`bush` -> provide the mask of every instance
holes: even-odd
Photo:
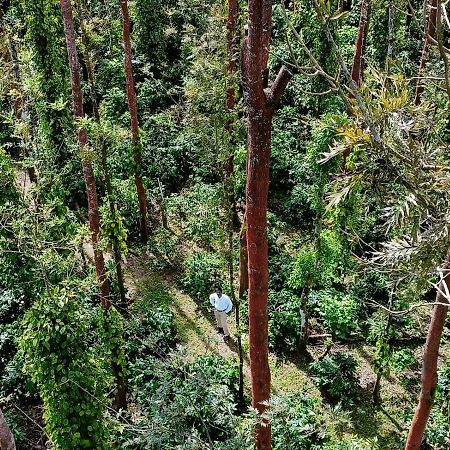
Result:
[[[426,429],[426,434],[427,442],[435,446],[435,448],[447,448],[448,444],[450,441],[450,400],[450,362],[448,362],[439,370],[438,379],[438,383],[436,393],[435,403],[432,410],[429,422]]]
[[[164,270],[169,268],[178,267],[180,260],[180,253],[178,249],[178,238],[173,232],[161,227],[159,227],[151,236],[149,241],[148,248],[151,256],[153,256],[153,263],[156,270]]]
[[[76,296],[63,289],[55,289],[40,297],[25,315],[22,322],[23,332],[19,339],[20,347],[24,357],[25,367],[38,389],[44,405],[44,419],[49,437],[55,450],[96,449],[104,449],[109,448],[107,444],[108,425],[103,416],[106,404],[105,393],[110,379],[105,369],[105,360],[98,359],[99,355],[106,358],[109,353],[107,348],[100,349],[91,343],[94,337],[89,333],[91,318],[83,305],[84,298]]]
[[[138,448],[149,450],[158,450],[162,448],[174,448],[193,449],[208,448],[209,436],[214,443],[226,441],[235,431],[237,420],[235,413],[235,397],[238,368],[235,362],[212,354],[201,356],[192,362],[185,362],[185,355],[176,353],[168,359],[163,360],[152,357],[137,360],[132,366],[130,384],[133,399],[139,403],[140,408],[134,418],[139,425],[137,429],[149,429],[153,431],[140,434],[133,429],[119,437],[121,441],[117,448],[124,450],[134,450]]]
[[[327,327],[334,336],[341,338],[347,337],[358,329],[358,320],[359,306],[353,297],[333,289],[329,289],[310,294],[310,297],[315,307]]]
[[[318,408],[318,401],[310,398],[306,393],[297,393],[278,396],[273,396],[271,400],[271,408],[269,414],[271,421],[273,433],[273,450],[309,450],[313,448],[313,445],[323,440],[324,436],[322,431],[324,426],[323,419]]]
[[[209,296],[213,290],[216,284],[222,285],[224,280],[226,280],[226,274],[224,269],[225,265],[225,261],[218,255],[214,253],[202,252],[197,252],[188,257],[184,263],[184,277],[182,281],[183,286],[187,293],[200,302],[201,306],[205,308],[209,308]]]
[[[164,357],[175,346],[176,334],[176,330],[173,314],[169,308],[172,299],[165,285],[157,279],[147,280],[146,290],[142,298],[136,300],[130,308],[131,318],[127,321],[124,332],[124,338],[127,345],[127,353],[129,358],[132,359],[146,355],[150,355]]]
[[[216,243],[222,244],[225,236],[225,229],[226,217],[222,209],[223,201],[223,192],[221,184],[202,184],[198,183],[192,185],[188,190],[176,195],[172,195],[167,201],[167,210],[170,223],[176,223],[183,231],[186,236],[200,245],[210,248]]]
[[[301,324],[300,305],[300,298],[291,291],[285,290],[278,292],[270,290],[269,293],[269,346],[273,349],[294,351],[297,347],[300,335]]]
[[[363,440],[351,438],[346,438],[346,439],[335,442],[328,443],[323,446],[314,447],[314,450],[379,450],[380,448],[376,440],[377,439]]]
[[[338,353],[333,355],[328,355],[321,360],[311,363],[310,368],[313,374],[313,378],[315,382],[321,390],[324,395],[332,402],[341,402],[348,405],[356,395],[358,386],[358,382],[356,374],[357,364],[356,360],[350,355],[342,353]]]

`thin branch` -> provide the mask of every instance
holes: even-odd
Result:
[[[292,72],[288,70],[286,66],[283,65],[280,70],[276,78],[271,87],[264,89],[267,104],[272,107],[275,107],[278,103],[285,90],[286,87],[289,81],[292,77]]]
[[[431,303],[429,302],[418,303],[412,305],[408,308],[404,310],[393,310],[373,300],[370,301],[366,302],[367,305],[376,307],[384,310],[393,316],[397,316],[406,315],[410,313],[414,310],[418,308],[432,306],[436,306],[436,305],[449,307],[450,305],[448,303],[436,302]],[[439,290],[441,293],[443,292]]]

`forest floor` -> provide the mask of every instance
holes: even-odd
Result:
[[[309,347],[310,360],[296,356],[285,357],[270,353],[270,365],[272,380],[272,392],[276,394],[290,392],[302,392],[320,400],[321,408],[327,424],[327,428],[332,428],[333,432],[342,435],[352,435],[361,439],[374,440],[381,449],[392,449],[397,446],[400,434],[405,433],[407,424],[398,422],[408,402],[405,390],[393,375],[383,379],[381,393],[383,400],[382,406],[374,406],[372,400],[372,391],[376,377],[372,367],[373,349],[361,344],[335,344],[331,352],[344,351],[353,355],[358,360],[359,392],[357,401],[349,409],[328,405],[322,397],[320,392],[313,382],[312,374],[309,369],[309,363],[323,354],[326,348],[321,342]],[[154,271],[146,255],[139,256],[131,255],[128,260],[126,270],[126,281],[129,294],[132,301],[151,294],[152,287],[156,284],[163,285],[171,299],[170,307],[174,315],[179,345],[185,349],[186,358],[191,359],[203,354],[214,353],[223,357],[238,360],[238,355],[235,335],[236,329],[234,314],[229,319],[230,330],[233,338],[226,344],[216,332],[213,313],[199,306],[196,301],[180,289],[173,274]],[[250,372],[248,356],[248,337],[243,334],[245,390],[250,397]],[[420,371],[413,376],[420,377]]]

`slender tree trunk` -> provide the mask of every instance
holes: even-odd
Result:
[[[88,79],[91,100],[94,117],[97,123],[100,123],[100,117],[95,87],[94,72],[89,50],[90,47],[85,27],[83,5],[81,5],[80,12],[80,21],[81,33],[84,50],[84,56]],[[113,255],[115,263],[116,273],[119,292],[120,297],[121,307],[126,309],[127,305],[126,292],[122,267],[122,260],[119,241],[113,232],[110,237],[112,244]],[[115,223],[117,220],[117,209],[114,200],[114,195],[112,187],[111,178],[107,161],[107,152],[105,140],[103,138],[100,145],[101,158],[101,162],[108,199],[108,203],[111,216]]]
[[[0,411],[0,450],[16,450],[15,440],[9,427],[4,417],[1,408]]]
[[[88,216],[92,242],[94,253],[94,259],[97,276],[100,287],[101,303],[106,310],[110,307],[109,290],[109,283],[106,277],[105,267],[103,253],[99,250],[98,245],[100,230],[100,220],[98,208],[98,200],[96,188],[96,183],[90,159],[82,157],[82,166],[86,189],[88,204]],[[71,74],[72,98],[73,114],[76,119],[84,118],[83,102],[82,97],[78,56],[75,44],[75,34],[73,23],[72,9],[70,0],[60,0],[61,7],[63,15],[67,49]],[[87,131],[79,126],[78,131],[78,143],[81,150],[87,145]]]
[[[82,167],[86,188],[88,203],[88,216],[92,242],[94,253],[94,261],[98,280],[100,287],[100,292],[101,304],[104,310],[105,314],[107,314],[111,306],[109,284],[106,274],[103,254],[98,247],[100,231],[100,220],[98,208],[98,201],[96,187],[96,183],[90,160],[84,157],[82,159]],[[73,23],[73,16],[71,2],[70,0],[60,0],[61,7],[63,18],[69,64],[71,75],[72,99],[73,112],[74,118],[79,119],[84,118],[83,102],[80,79],[80,70],[78,56],[75,41],[75,33]],[[116,394],[116,406],[123,409],[126,405],[119,403],[125,399],[125,394],[123,391],[125,384],[123,380],[122,370],[113,364],[113,370],[116,380],[117,391]],[[78,131],[78,141],[79,147],[82,153],[87,144],[87,131],[79,126]]]
[[[423,355],[423,362],[421,382],[421,390],[419,398],[419,402],[410,428],[406,444],[405,450],[419,450],[422,442],[424,433],[430,414],[434,399],[434,396],[437,384],[437,368],[439,347],[448,311],[448,306],[439,304],[434,306]],[[446,258],[442,271],[444,275],[443,279],[439,285],[439,290],[436,296],[436,303],[440,303],[449,304],[448,300],[442,293],[449,292],[450,288],[450,252]]]
[[[301,318],[301,327],[298,345],[298,350],[300,355],[304,356],[308,355],[307,346],[309,331],[309,318],[308,299],[310,288],[309,282],[303,290],[301,294],[300,302]]]
[[[268,289],[267,205],[269,178],[269,166],[272,120],[275,106],[279,100],[291,75],[284,66],[272,86],[266,89],[268,77],[267,65],[270,41],[272,4],[271,0],[249,0],[248,7],[249,12],[248,33],[243,46],[243,64],[247,106],[248,130],[248,150],[246,203],[248,263],[249,285],[249,324],[250,362],[252,390],[252,405],[262,414],[267,408],[266,402],[270,400],[270,372],[268,358],[268,316],[267,311]],[[257,427],[255,434],[255,444],[257,450],[267,450],[271,448],[271,426],[266,422]]]
[[[359,86],[362,75],[363,67],[363,56],[366,44],[366,40],[369,22],[371,11],[371,0],[362,0],[361,7],[359,24],[357,38],[356,37],[355,50],[351,73],[351,77],[354,82]]]
[[[239,263],[239,299],[242,300],[245,294],[248,290],[248,260],[247,243],[246,220],[246,215],[244,215],[243,222],[239,237],[240,246]]]
[[[372,396],[374,404],[377,405],[381,402],[381,381],[383,373],[383,364],[380,364],[379,368],[378,368],[376,381],[373,389]],[[383,347],[387,338],[389,347],[389,353],[391,348],[389,342],[389,332],[391,325],[392,318],[392,314],[389,312],[386,324],[383,334],[381,338],[381,344]],[[392,296],[389,303],[389,309],[392,309]],[[382,358],[385,355],[381,355]]]
[[[394,7],[393,0],[389,0],[388,9],[388,42],[386,58],[386,65],[387,69],[389,69],[390,63],[390,61],[392,57],[394,38]]]
[[[237,334],[237,341],[239,360],[239,384],[238,397],[241,409],[244,404],[244,388],[243,355],[239,309],[240,307],[240,297],[236,298],[234,287],[233,241],[233,233],[235,228],[239,229],[240,223],[237,211],[234,190],[233,176],[234,168],[234,152],[232,136],[229,136],[230,145],[228,146],[229,152],[225,166],[225,193],[229,212],[228,223],[228,262],[230,290],[233,303],[235,307],[235,311]],[[237,26],[238,16],[239,12],[237,0],[228,0],[227,38],[228,50],[227,80],[226,99],[226,109],[232,115],[235,105],[235,100],[234,77],[237,67],[236,58],[238,57]],[[225,124],[225,128],[228,133],[232,133],[232,120],[230,117]]]
[[[140,214],[140,224],[141,240],[146,243],[148,239],[147,214],[147,204],[146,193],[142,178],[142,158],[139,135],[139,128],[137,103],[132,65],[132,56],[130,30],[130,21],[127,0],[120,0],[123,23],[124,65],[125,63],[126,85],[128,104],[131,120],[132,143],[134,155],[135,167],[135,184],[137,190]]]
[[[424,34],[424,40],[421,57],[419,65],[418,73],[418,77],[416,86],[414,102],[416,106],[420,104],[422,95],[424,90],[424,80],[423,78],[425,75],[426,66],[428,62],[430,49],[431,39],[435,37],[436,33],[437,17],[437,0],[430,0],[430,10],[427,22],[425,27]]]

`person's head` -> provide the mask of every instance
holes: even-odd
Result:
[[[222,291],[221,287],[217,286],[215,289],[215,292],[219,298],[222,296]]]

